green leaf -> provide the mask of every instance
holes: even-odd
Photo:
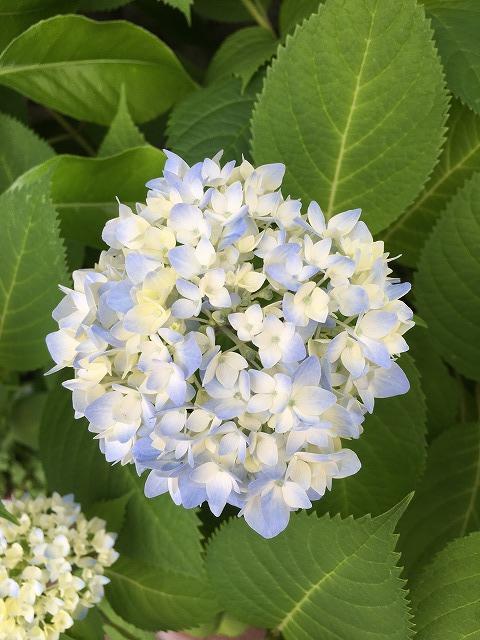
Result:
[[[416,297],[420,314],[427,323],[432,341],[437,351],[456,369],[468,377],[480,381],[480,290],[477,283],[480,273],[480,173],[476,173],[451,200],[428,240],[422,253],[415,285]]]
[[[48,353],[45,344],[45,334],[52,328],[51,311],[59,299],[58,283],[66,281],[65,250],[59,234],[57,213],[50,200],[48,175],[27,188],[19,189],[11,188],[0,196],[0,210],[2,214],[2,232],[0,236],[0,366],[20,371],[38,368],[48,361]]]
[[[16,525],[20,525],[18,519],[9,512],[1,500],[0,501],[0,517],[9,521]]]
[[[54,17],[34,25],[14,40],[0,56],[0,83],[11,87],[35,101],[78,119],[104,124],[110,123],[118,105],[122,83],[128,87],[128,108],[135,122],[142,122],[151,119],[170,108],[174,103],[193,88],[194,84],[170,49],[154,35],[131,23],[122,21],[96,22],[83,16],[69,15]]]
[[[130,640],[155,640],[154,635],[150,632],[138,628],[128,623],[116,613],[106,599],[103,599],[98,607],[103,616],[110,622],[103,627],[109,640],[124,640],[126,636]]]
[[[131,3],[134,0],[79,0],[81,9],[86,12],[103,11],[110,11],[121,7]]]
[[[277,47],[277,41],[271,32],[259,26],[255,26],[238,30],[226,38],[216,52],[208,68],[206,79],[208,83],[216,82],[228,78],[232,75],[240,77],[242,81],[242,89],[244,89],[256,71],[273,56]]]
[[[47,396],[46,392],[36,392],[22,396],[16,400],[12,408],[9,423],[9,427],[16,442],[23,444],[33,450],[38,450],[38,434],[41,417],[45,404]]]
[[[146,144],[145,138],[133,121],[128,110],[125,88],[123,84],[117,112],[110,125],[110,127],[98,151],[98,156],[109,156],[117,154],[131,148],[141,146]]]
[[[75,640],[104,640],[104,637],[102,627],[102,620],[97,608],[89,609],[87,616],[80,620],[76,620],[73,626],[68,629],[68,636]]]
[[[161,0],[166,4],[180,11],[184,14],[186,19],[189,25],[191,22],[191,7],[193,3],[193,0]]]
[[[412,502],[400,523],[400,545],[405,563],[411,572],[415,572],[448,542],[477,529],[480,516],[480,424],[470,424],[455,425],[440,435],[430,446],[425,474]]]
[[[479,37],[480,21],[480,6],[477,0],[427,0],[425,3],[428,17],[431,17],[438,49],[444,65],[448,83],[454,94],[475,111],[480,114],[480,41]]]
[[[444,362],[433,347],[428,330],[422,329],[418,325],[408,333],[407,338],[410,348],[410,353],[413,357],[417,367],[420,371],[422,387],[425,395],[427,410],[428,439],[432,440],[442,432],[456,422],[459,405],[459,396],[460,386],[458,381],[453,378]]]
[[[79,5],[78,0],[0,0],[0,19],[1,23],[0,36],[0,52],[10,43],[10,41],[33,24],[43,19],[56,14],[75,11]]]
[[[218,611],[213,593],[206,581],[190,576],[172,573],[159,572],[156,568],[122,556],[112,567],[105,571],[111,581],[106,591],[110,604],[130,622],[150,630],[167,629],[176,630],[209,621]]]
[[[442,142],[447,100],[441,66],[433,44],[431,30],[422,10],[414,0],[402,0],[400,11],[398,0],[347,0],[340,2],[329,0],[281,48],[267,75],[262,93],[255,108],[252,125],[254,159],[258,163],[283,161],[286,165],[285,192],[307,201],[317,199],[328,216],[353,207],[362,207],[365,220],[374,232],[381,230],[398,217],[413,200],[435,164]]]
[[[352,440],[344,445],[356,452],[363,466],[358,473],[350,478],[335,480],[331,491],[314,504],[318,513],[339,513],[343,516],[361,516],[368,513],[378,515],[389,509],[415,488],[424,468],[426,456],[425,436],[426,430],[426,407],[418,372],[408,356],[404,356],[399,360],[412,386],[407,394],[391,398],[376,400],[374,413],[367,416],[364,426],[364,432],[358,440]]]
[[[232,520],[217,533],[208,547],[207,568],[218,599],[228,612],[245,622],[262,627],[276,628],[286,640],[336,640],[347,638],[369,640],[373,637],[404,640],[411,637],[408,607],[397,562],[399,557],[394,551],[396,539],[393,530],[406,505],[405,500],[387,513],[374,519],[367,517],[357,520],[301,513],[293,515],[287,530],[272,540],[262,539],[240,520]]]
[[[480,171],[480,118],[469,109],[454,100],[448,122],[448,137],[438,165],[416,201],[388,230],[383,236],[387,249],[394,255],[401,254],[400,262],[413,267],[417,265],[420,254],[428,235],[450,199],[456,192],[475,171]]]
[[[121,532],[115,547],[121,552],[161,568],[198,576],[203,572],[198,518],[194,510],[186,510],[175,505],[168,495],[148,500],[143,493],[144,480],[137,477],[132,469],[107,463],[91,433],[85,420],[75,420],[71,403],[71,393],[60,387],[49,395],[41,424],[40,454],[50,490],[62,493],[74,493],[76,498],[84,507],[95,506],[99,501],[120,498],[126,494],[131,495],[126,507],[125,520],[130,525]]]
[[[16,178],[32,167],[52,157],[55,153],[48,144],[42,140],[30,129],[15,119],[0,113],[0,193],[10,186]]]
[[[125,520],[127,504],[131,497],[132,493],[130,492],[119,497],[108,500],[100,500],[93,503],[85,508],[85,512],[89,518],[97,517],[106,521],[108,530],[112,532],[118,533],[122,530]]]
[[[150,146],[144,146],[127,150],[120,154],[104,158],[92,158],[77,156],[58,156],[29,171],[17,180],[17,185],[31,185],[44,173],[51,173],[52,185],[52,199],[60,215],[62,237],[78,242],[82,242],[93,247],[105,248],[101,238],[102,229],[107,220],[118,215],[118,204],[114,197],[118,197],[122,202],[132,205],[137,201],[144,201],[146,194],[145,184],[149,179],[161,175],[165,159],[163,152]]]
[[[431,564],[424,571],[419,580],[412,588],[412,602],[415,608],[416,636],[417,640],[460,640],[480,637],[479,599],[480,587],[480,532],[476,532],[467,537],[452,542],[438,554]]]
[[[284,36],[294,31],[297,24],[301,23],[313,13],[317,12],[321,3],[321,0],[283,0],[280,8],[279,19],[279,23],[280,33]]]
[[[192,93],[174,109],[168,124],[168,147],[180,155],[189,163],[194,163],[206,157],[211,157],[221,149],[224,149],[224,159],[241,161],[242,155],[249,157],[249,125],[254,99],[254,93],[250,88],[242,93],[240,82],[236,77]]]

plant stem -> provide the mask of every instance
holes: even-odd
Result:
[[[95,150],[90,144],[80,133],[80,132],[71,125],[66,118],[65,118],[60,114],[52,110],[48,109],[47,110],[58,123],[79,145],[87,154],[91,156],[95,156],[96,154]]]
[[[127,640],[137,640],[137,638],[125,629],[121,627],[110,619],[105,613],[102,609],[98,609],[101,617],[103,618],[104,622],[120,633]]]
[[[276,37],[275,32],[264,8],[260,3],[255,0],[242,0],[242,3],[246,9],[257,23],[260,27],[267,29],[272,35]]]

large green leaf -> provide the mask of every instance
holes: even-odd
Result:
[[[416,201],[388,230],[382,237],[392,255],[401,254],[400,262],[414,267],[417,265],[421,250],[429,233],[450,199],[455,193],[475,171],[480,171],[480,117],[456,100],[452,106],[448,121],[448,137],[438,165]]]
[[[476,173],[451,200],[428,240],[422,253],[417,276],[415,290],[420,315],[426,321],[430,335],[436,349],[453,367],[468,377],[480,381],[480,290],[478,283],[480,276],[480,173]]]
[[[142,146],[146,144],[145,138],[133,121],[128,110],[125,88],[123,84],[117,112],[110,125],[109,129],[98,150],[98,156],[103,157],[117,154],[134,147]]]
[[[376,401],[374,413],[367,417],[364,426],[365,431],[359,439],[348,442],[348,447],[354,450],[359,457],[362,467],[356,475],[349,478],[334,481],[331,491],[314,505],[319,512],[340,513],[344,516],[352,515],[359,516],[369,513],[373,515],[381,514],[398,502],[408,493],[414,489],[423,470],[426,456],[425,443],[426,419],[425,399],[421,388],[419,374],[409,357],[403,356],[400,363],[408,377],[411,385],[410,391],[405,395]]]
[[[439,436],[429,448],[428,459],[425,474],[412,502],[400,523],[400,544],[405,562],[411,572],[415,572],[450,540],[478,529],[480,518],[480,424],[470,424],[455,425]]]
[[[366,517],[359,520],[324,517],[302,513],[294,515],[286,531],[270,541],[261,538],[240,520],[232,520],[217,533],[208,547],[207,569],[220,602],[228,612],[245,622],[263,627],[276,628],[286,640],[338,640],[342,639],[369,640],[374,638],[406,640],[411,637],[408,607],[397,562],[399,557],[394,551],[396,539],[393,531],[405,505],[405,501],[376,519]]]
[[[412,602],[414,607],[417,636],[417,640],[463,640],[468,638],[472,640],[480,638],[480,532],[476,532],[467,537],[453,541],[437,555],[433,561],[423,572],[420,579],[412,588]]]
[[[449,87],[465,103],[480,114],[480,5],[477,0],[426,0],[425,5],[435,31],[435,37],[445,70]]]
[[[79,5],[79,0],[0,0],[0,20],[1,24],[0,35],[0,52],[9,44],[9,42],[33,24],[43,19],[56,14],[75,11]]]
[[[242,89],[246,86],[256,71],[273,56],[277,47],[277,41],[271,32],[261,27],[255,26],[238,30],[226,38],[215,54],[208,69],[206,78],[208,83],[220,81],[233,75],[240,77],[242,81]]]
[[[0,113],[0,194],[19,176],[32,167],[46,160],[55,154],[49,145],[38,137],[32,130],[10,116]]]
[[[52,180],[52,199],[59,212],[63,237],[76,242],[81,242],[99,248],[105,248],[101,239],[101,233],[106,220],[118,215],[118,204],[114,198],[118,197],[124,203],[133,204],[137,201],[144,201],[146,194],[145,183],[150,179],[161,175],[165,158],[163,152],[150,146],[144,146],[131,149],[111,157],[101,158],[92,158],[68,155],[55,157],[21,176],[15,184],[28,185],[33,183],[43,174],[50,173]]]
[[[51,393],[44,411],[41,428],[40,453],[49,488],[64,493],[73,493],[79,502],[94,509],[98,507],[98,501],[119,498],[127,493],[131,494],[125,513],[125,521],[129,526],[123,529],[116,546],[121,552],[161,568],[192,575],[201,575],[203,570],[198,517],[194,511],[176,507],[168,495],[148,500],[143,494],[144,479],[137,478],[130,468],[110,465],[106,462],[84,419],[74,420],[70,393],[64,389],[59,389]]]
[[[122,21],[97,22],[82,16],[68,15],[54,17],[36,24],[15,39],[0,56],[0,83],[11,87],[37,102],[76,118],[108,125],[117,109],[122,83],[128,87],[128,106],[135,122],[147,121],[169,109],[175,102],[193,88],[193,83],[171,50],[154,35],[131,23]]]
[[[408,333],[407,338],[410,348],[410,352],[421,375],[421,385],[425,396],[427,411],[427,424],[428,438],[431,440],[455,423],[458,417],[460,384],[450,373],[447,367],[432,345],[428,330],[418,326]]]
[[[0,235],[0,366],[20,371],[34,369],[48,362],[48,355],[44,340],[45,334],[52,326],[51,311],[59,299],[58,283],[66,282],[65,251],[59,232],[57,213],[50,199],[48,175],[22,190],[11,188],[0,196],[0,210],[2,214],[2,229]]]
[[[309,17],[313,13],[317,12],[322,0],[283,0],[280,8],[279,19],[279,26],[282,37],[294,31],[297,24],[301,23],[304,19]]]
[[[211,620],[219,610],[211,589],[205,580],[176,573],[159,572],[156,567],[126,558],[121,558],[105,572],[111,581],[106,591],[109,602],[115,610],[133,624],[149,630],[168,629],[180,629]],[[180,536],[177,544],[183,544]]]
[[[239,79],[232,78],[200,90],[190,95],[173,110],[168,126],[168,146],[190,163],[195,163],[206,157],[210,157],[223,148],[225,160],[235,159],[241,162],[242,154],[249,157],[249,123],[254,100],[254,90],[249,88],[242,93]]]
[[[414,0],[343,0],[328,0],[281,48],[267,75],[263,92],[254,110],[253,123],[253,156],[258,163],[280,161],[286,164],[285,191],[306,201],[317,199],[328,216],[352,207],[362,207],[366,221],[374,231],[385,228],[412,202],[435,164],[442,142],[447,100],[441,66],[433,44],[430,26]]]

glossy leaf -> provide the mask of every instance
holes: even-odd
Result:
[[[128,86],[128,106],[134,120],[139,123],[151,119],[167,110],[184,95],[193,89],[193,83],[171,50],[154,35],[131,23],[122,21],[98,22],[76,15],[54,17],[34,25],[12,42],[0,56],[0,83],[13,88],[35,101],[73,117],[101,124],[109,124],[117,108],[122,83]]]
[[[476,171],[480,171],[480,117],[456,100],[452,106],[448,121],[448,130],[447,139],[439,161],[423,190],[415,202],[382,236],[387,249],[393,255],[401,254],[400,262],[413,267],[417,266],[421,251],[429,234],[453,195]]]
[[[400,523],[400,545],[406,565],[413,574],[451,540],[478,529],[480,518],[480,424],[467,424],[453,426],[438,437],[430,447],[425,474],[417,489],[414,499]]]
[[[7,189],[17,177],[36,165],[45,161],[54,155],[53,149],[26,126],[10,116],[0,113],[0,193]]]
[[[206,78],[208,83],[226,79],[234,75],[240,77],[242,81],[242,90],[246,86],[256,71],[273,56],[277,47],[277,41],[271,32],[261,27],[255,26],[239,30],[228,36],[217,50],[208,68]]]
[[[0,20],[1,24],[0,35],[0,52],[17,36],[33,24],[47,17],[61,13],[74,12],[80,4],[78,0],[0,0]]]
[[[418,372],[408,356],[402,356],[399,363],[406,373],[411,385],[410,391],[405,395],[391,398],[376,400],[373,414],[367,415],[364,425],[364,432],[359,439],[345,442],[344,446],[355,450],[363,466],[358,473],[350,478],[334,480],[331,491],[326,493],[324,498],[315,503],[315,507],[319,513],[325,513],[360,516],[369,513],[373,515],[381,514],[401,500],[405,495],[414,490],[423,471],[426,457],[426,407]]]
[[[328,216],[350,208],[362,207],[364,218],[374,232],[385,228],[412,202],[435,164],[442,142],[447,100],[441,66],[433,44],[431,30],[422,10],[413,0],[402,0],[400,11],[397,0],[337,1],[329,0],[279,50],[276,59],[267,73],[263,91],[255,108],[252,124],[254,160],[258,163],[283,161],[286,165],[285,192],[306,200],[317,199]]]
[[[436,556],[432,563],[426,568],[412,590],[412,602],[415,608],[416,636],[417,640],[458,640],[479,638],[480,632],[479,603],[480,583],[480,532],[476,532],[465,538],[458,539],[452,542]]]
[[[133,121],[128,110],[125,88],[123,84],[117,112],[110,125],[109,129],[98,150],[98,156],[108,156],[117,154],[134,147],[142,146],[146,144],[145,138]]]
[[[250,624],[277,629],[285,640],[297,640],[353,638],[363,640],[379,637],[405,640],[411,637],[408,608],[397,562],[399,557],[394,551],[396,539],[393,531],[405,506],[404,502],[376,519],[366,517],[359,520],[324,517],[302,513],[294,515],[287,529],[273,540],[264,540],[239,520],[231,520],[218,532],[209,545],[207,557],[207,568],[217,596],[225,609],[233,615]]]
[[[59,232],[57,213],[50,199],[48,175],[25,189],[10,189],[0,196],[0,210],[2,214],[2,232],[0,236],[0,366],[20,371],[38,368],[49,361],[44,339],[45,335],[52,326],[51,311],[60,298],[58,283],[66,283],[65,251]]]
[[[104,225],[109,218],[118,215],[118,204],[114,198],[118,197],[122,202],[134,205],[136,201],[144,201],[146,194],[145,183],[150,179],[161,175],[165,159],[163,152],[150,146],[144,146],[131,149],[117,155],[104,158],[90,158],[78,156],[58,156],[35,168],[19,178],[17,185],[31,185],[43,174],[50,173],[52,182],[51,192],[53,201],[60,214],[62,236],[76,242],[82,242],[94,247],[105,248],[100,236]]]
[[[168,147],[183,157],[187,162],[194,163],[206,157],[211,157],[221,149],[224,149],[224,159],[241,161],[242,155],[249,157],[249,125],[254,99],[254,90],[248,89],[242,93],[239,79],[232,78],[195,92],[182,101],[173,111],[168,124]]]
[[[428,240],[422,253],[415,285],[415,289],[419,312],[428,325],[430,337],[437,351],[456,369],[469,378],[480,380],[480,290],[478,286],[478,278],[480,274],[480,173],[476,173],[452,199]]]

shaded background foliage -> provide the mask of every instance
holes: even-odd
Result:
[[[79,640],[149,638],[156,629],[188,629],[199,638],[218,631],[233,636],[249,625],[268,628],[272,638],[296,640],[385,638],[443,640],[480,636],[479,572],[480,480],[480,5],[477,0],[205,0],[0,0],[0,493],[6,497],[13,492],[51,490],[74,494],[89,515],[101,515],[118,534],[121,560],[111,568],[107,600],[64,636]],[[192,163],[223,148],[225,159],[286,163],[285,188],[292,196],[318,200],[328,215],[350,207],[362,206],[365,219],[397,260],[395,271],[415,284],[408,303],[418,312],[416,329],[409,333],[410,356],[401,358],[413,387],[407,396],[378,402],[360,441],[352,443],[364,466],[357,476],[338,482],[311,514],[295,514],[287,530],[271,542],[263,540],[233,517],[233,507],[217,521],[204,509],[188,511],[175,507],[168,497],[146,500],[140,479],[127,467],[108,467],[82,420],[74,421],[70,394],[61,388],[62,375],[42,376],[50,364],[43,337],[52,327],[50,313],[59,298],[57,283],[68,284],[71,270],[92,265],[102,246],[100,229],[116,211],[115,195],[129,204],[144,198],[144,182],[162,172],[165,145]]]

